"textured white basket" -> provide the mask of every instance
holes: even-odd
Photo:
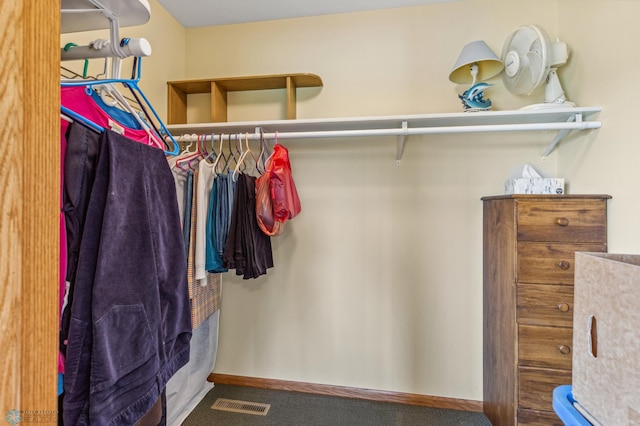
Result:
[[[574,316],[572,393],[581,407],[600,423],[607,426],[630,425],[640,425],[640,255],[593,253],[575,253]]]

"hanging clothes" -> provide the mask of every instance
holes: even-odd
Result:
[[[81,244],[85,221],[95,177],[100,147],[100,134],[79,124],[74,124],[69,126],[66,136],[66,149],[64,165],[63,196],[63,212],[65,217],[67,249],[66,260],[66,280],[69,284],[66,298],[67,302],[62,313],[60,328],[60,349],[62,353],[66,354],[71,318],[71,308],[74,298],[76,275],[80,254]]]
[[[200,274],[201,279],[196,275],[199,267],[204,268],[204,265],[197,265],[197,253],[205,254],[198,247],[205,249],[204,232],[203,227],[206,228],[208,198],[211,194],[206,189],[206,176],[203,183],[202,173],[198,170],[194,171],[190,169],[184,170],[178,167],[182,157],[175,157],[169,160],[177,190],[177,197],[183,201],[180,214],[183,218],[183,233],[187,259],[187,281],[191,308],[192,326],[194,330],[219,309],[221,297],[221,277],[216,274],[211,274],[206,271]],[[199,232],[203,233],[199,239]],[[193,154],[186,154],[187,157]],[[203,201],[206,205],[202,205]]]
[[[81,86],[74,87],[61,87],[61,105],[68,108],[76,113],[101,126],[124,136],[131,140],[158,147],[159,148],[164,148],[156,144],[155,140],[150,138],[149,133],[141,128],[140,122],[133,115],[118,108],[110,107],[101,102],[99,97],[92,89]],[[103,108],[107,107],[108,111]]]
[[[218,192],[218,202],[216,206],[215,216],[216,220],[216,245],[221,259],[223,256],[231,224],[231,220],[233,213],[234,202],[236,194],[237,184],[235,180],[233,180],[231,175],[228,173],[219,175],[218,176],[219,181],[217,186]]]
[[[244,279],[256,278],[267,273],[267,269],[273,267],[273,258],[270,237],[264,234],[258,226],[256,216],[255,177],[239,173],[230,225],[223,255],[224,266],[229,269],[236,269],[236,275],[242,275]]]
[[[195,175],[193,171],[189,170],[185,173],[186,179],[184,194],[184,206],[185,212],[183,226],[183,232],[185,252],[188,257],[192,246],[191,244],[193,215],[192,212],[195,205],[193,204],[194,186]],[[192,276],[191,272],[189,272],[189,276]],[[190,261],[188,265],[192,265]]]
[[[229,136],[228,156],[222,154],[224,136],[220,135],[220,152],[213,163],[200,158],[212,156],[207,152],[203,153],[200,142],[205,140],[204,135],[199,135],[197,152],[183,152],[186,164],[199,171],[201,177],[197,185],[197,214],[199,218],[195,240],[191,239],[187,242],[185,228],[185,244],[196,244],[194,271],[195,280],[202,280],[207,273],[220,273],[233,269],[245,279],[258,278],[274,265],[270,237],[280,235],[284,230],[284,223],[294,218],[301,212],[301,204],[293,178],[291,165],[287,148],[276,142],[273,153],[264,164],[260,163],[266,151],[266,145],[261,141],[262,150],[258,159],[250,152],[248,135],[244,136],[246,149],[242,150],[241,135],[236,136],[236,145],[232,147]],[[257,178],[244,173],[245,169],[250,172],[264,172]],[[218,173],[218,165],[223,163],[228,173]],[[192,164],[193,158],[200,160],[197,167]],[[255,167],[246,162],[252,157]],[[185,218],[185,225],[194,219]],[[202,222],[205,213],[207,222]]]
[[[186,196],[185,192],[186,188],[187,174],[176,167],[176,162],[179,157],[172,157],[167,160],[173,175],[176,191],[176,195],[178,206],[180,220],[181,226],[184,226],[185,214],[185,206]],[[185,246],[186,249],[186,243]]]
[[[61,184],[59,202],[60,202],[59,229],[59,248],[60,252],[58,285],[59,303],[59,307],[58,314],[59,324],[61,324],[68,289],[67,284],[67,242],[66,219],[63,211],[64,207],[64,158],[66,154],[67,145],[66,140],[66,128],[61,127],[60,145],[61,149],[60,154],[60,180]],[[63,377],[65,360],[62,347],[60,346],[58,356],[58,395],[61,395],[63,391]]]
[[[86,209],[76,270],[69,325],[64,382],[63,417],[65,425],[86,424],[115,425],[135,423],[156,404],[169,378],[188,361],[191,332],[191,319],[186,276],[186,262],[180,227],[174,182],[162,150],[136,142],[107,130],[100,135],[97,155],[93,158],[71,158],[84,155],[68,151],[66,157],[81,170],[92,170],[94,177]]]
[[[99,134],[81,125],[71,126],[67,120],[61,120],[61,194],[61,217],[60,235],[64,245],[61,252],[60,291],[60,351],[59,372],[64,373],[64,354],[66,350],[70,313],[68,308],[73,298],[73,287],[86,211],[95,173],[95,167],[99,143]],[[104,104],[97,93],[90,88],[77,86],[78,87],[61,87],[61,105],[73,110],[97,124],[107,128],[117,125],[127,136],[147,143],[148,135],[140,129],[139,122],[127,112]]]
[[[206,279],[207,271],[216,272],[226,272],[225,268],[207,268],[207,257],[211,258],[214,253],[209,251],[207,240],[213,238],[207,233],[216,231],[209,225],[211,202],[217,198],[216,190],[214,164],[209,162],[206,157],[198,162],[197,203],[197,215],[199,219],[197,222],[196,239],[195,266],[195,280],[201,280]]]
[[[222,258],[219,250],[218,235],[221,231],[216,225],[216,214],[220,200],[219,193],[226,190],[226,183],[223,188],[217,188],[221,181],[217,176],[213,181],[209,200],[205,230],[205,270],[212,273],[228,272],[228,269],[224,268]]]
[[[194,253],[187,261],[194,266],[189,268],[188,280],[191,303],[191,310],[193,334],[190,344],[191,349],[189,362],[175,374],[167,384],[167,424],[172,425],[180,424],[214,385],[206,380],[215,366],[218,343],[218,327],[220,315],[221,292],[222,286],[220,274],[207,273],[205,279],[195,280],[195,258]],[[186,176],[192,162],[183,162],[184,158],[189,158],[193,153],[186,152],[179,156],[170,157],[168,161],[174,176],[179,204],[181,218],[188,216],[191,226],[189,231],[190,249],[196,246],[194,231],[200,226],[201,217],[196,208],[195,215],[192,215],[193,210],[199,203],[200,197],[192,191],[189,194],[189,210],[185,213],[185,197]],[[200,186],[200,174],[196,178],[195,187]],[[183,165],[181,169],[177,164]]]

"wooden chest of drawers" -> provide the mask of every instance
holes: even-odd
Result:
[[[483,198],[483,321],[484,411],[494,426],[509,425],[563,425],[552,409],[552,391],[557,385],[571,383],[574,252],[607,252],[606,206],[609,195],[513,195]]]

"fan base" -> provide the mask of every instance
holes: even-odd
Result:
[[[530,105],[520,108],[522,110],[528,110],[549,109],[568,108],[572,108],[577,107],[575,103],[569,101],[565,101],[561,103],[551,102],[546,102],[535,104]]]

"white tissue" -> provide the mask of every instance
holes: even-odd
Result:
[[[522,177],[525,178],[539,178],[543,177],[530,165],[528,164],[525,164],[522,171]]]

